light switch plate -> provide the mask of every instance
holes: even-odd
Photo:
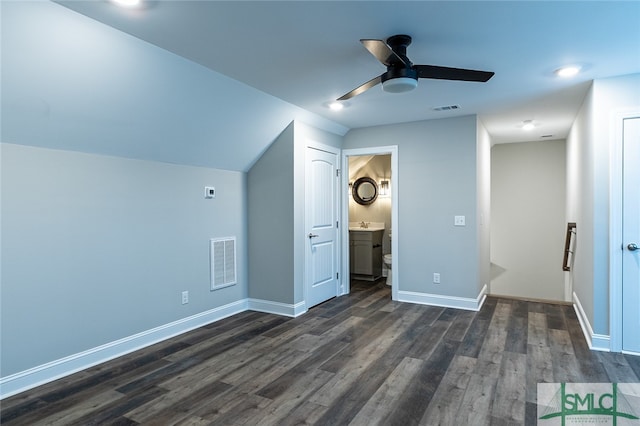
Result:
[[[215,187],[205,187],[205,198],[212,199],[210,198],[215,198]]]
[[[465,216],[454,216],[454,226],[466,226],[466,220]]]

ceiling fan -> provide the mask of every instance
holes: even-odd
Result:
[[[361,39],[360,41],[368,51],[387,67],[387,71],[356,88],[336,100],[344,101],[360,94],[380,83],[386,92],[396,93],[405,92],[416,88],[418,78],[453,80],[479,82],[486,82],[493,76],[495,72],[473,70],[429,65],[414,65],[407,57],[406,50],[413,40],[409,35],[395,35],[390,37],[385,41],[374,39]]]

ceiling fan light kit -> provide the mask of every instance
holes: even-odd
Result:
[[[385,92],[394,93],[400,93],[410,91],[416,88],[418,84],[417,80],[409,77],[399,77],[397,78],[389,79],[382,82],[382,87]]]
[[[383,91],[391,93],[401,93],[416,89],[419,78],[482,82],[486,82],[493,76],[494,72],[426,65],[414,65],[406,55],[406,50],[413,40],[407,35],[394,35],[385,41],[372,39],[360,39],[363,46],[387,68],[386,72],[370,80],[339,98],[338,101],[346,100],[358,95],[382,82]]]

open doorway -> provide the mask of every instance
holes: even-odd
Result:
[[[495,144],[491,150],[491,223],[490,236],[491,272],[490,295],[559,302],[565,299],[565,274],[561,267],[566,233],[566,140],[548,140],[542,141]]]
[[[392,147],[381,147],[343,151],[343,174],[342,184],[344,195],[342,206],[342,223],[349,225],[342,227],[341,237],[343,248],[343,278],[341,286],[344,294],[349,293],[353,283],[390,283],[392,299],[397,300],[398,278],[397,267],[398,245],[394,238],[397,227],[397,147]]]

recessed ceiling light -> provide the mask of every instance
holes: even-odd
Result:
[[[335,101],[327,104],[327,105],[331,110],[335,111],[339,111],[343,109],[349,105],[345,102]]]
[[[526,120],[523,122],[522,129],[526,131],[530,131],[534,129],[535,127],[535,125],[532,120]]]
[[[113,0],[111,1],[120,6],[127,7],[136,7],[140,5],[141,4],[141,0]]]
[[[576,75],[580,72],[581,68],[581,67],[573,65],[572,66],[568,66],[560,68],[555,71],[556,76],[567,78],[568,77],[572,77]]]

